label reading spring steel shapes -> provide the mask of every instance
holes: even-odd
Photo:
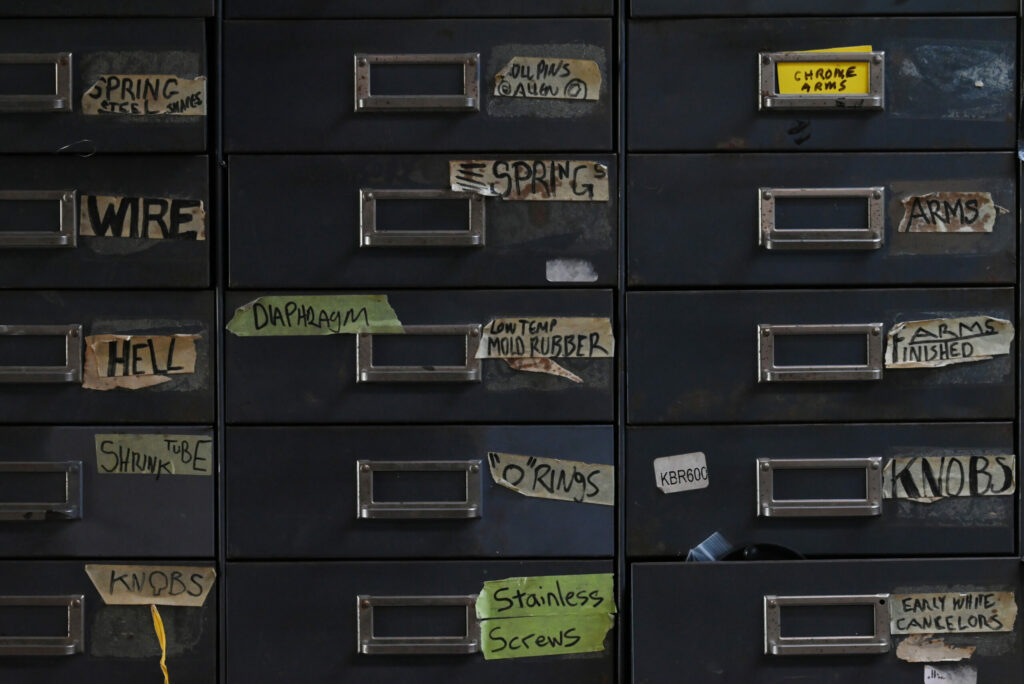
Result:
[[[503,97],[582,100],[598,100],[602,80],[599,65],[591,60],[533,57],[517,57],[512,58],[495,76],[494,96]]]
[[[203,605],[214,584],[217,571],[212,567],[143,565],[107,565],[87,564],[84,569],[106,605],[161,605],[199,607]]]
[[[952,456],[893,458],[888,461],[883,470],[883,498],[900,499],[930,504],[943,498],[985,496],[1008,496],[1015,492],[1015,477],[1016,467],[1014,455],[977,455],[973,456]]]
[[[568,201],[605,202],[609,201],[608,167],[598,162],[574,160],[453,160],[449,162],[450,183],[452,191],[471,192],[508,200],[531,201]]]
[[[614,467],[606,464],[596,464],[548,458],[489,452],[488,459],[491,476],[495,483],[529,497],[613,506],[614,502]]]
[[[993,232],[995,222],[998,215],[1007,214],[1009,210],[995,204],[989,192],[934,192],[923,195],[913,195],[903,198],[904,214],[898,227],[898,232],[923,232],[988,233]]]
[[[206,214],[201,200],[103,195],[82,195],[80,210],[79,233],[84,236],[128,238],[191,240],[206,240]]]
[[[658,489],[667,494],[706,488],[709,486],[709,480],[705,454],[701,452],[683,454],[656,458],[653,463],[656,485]]]
[[[201,336],[197,334],[150,335],[132,335],[100,334],[86,337],[83,370],[83,387],[87,389],[108,390],[116,388],[135,389],[157,385],[171,380],[171,375],[194,374],[196,361],[196,342]]]
[[[891,594],[890,599],[891,634],[979,633],[1012,632],[1017,612],[1014,592],[973,591],[968,592],[953,592],[910,594]]]
[[[1013,324],[1009,321],[988,316],[972,316],[960,318],[923,320],[897,323],[888,331],[885,366],[892,369],[909,368],[934,368],[960,363],[981,361],[1009,353],[1014,334]]]
[[[87,115],[115,114],[128,115],[171,115],[202,116],[206,115],[206,78],[202,76],[195,78],[183,78],[175,75],[151,74],[107,74],[100,76],[96,83],[84,93],[82,100],[83,113]]]

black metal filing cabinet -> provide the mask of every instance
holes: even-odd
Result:
[[[1019,443],[1019,354],[1011,330],[1019,323],[1018,201],[1019,26],[1016,3],[633,0],[626,30],[626,456],[622,500],[629,593],[631,682],[1020,681],[1024,674],[1020,629],[1014,617],[1021,588],[1016,449]],[[972,325],[987,320],[993,337],[1003,334],[997,354],[974,354]],[[984,621],[964,606],[984,593]],[[975,198],[991,211],[985,219],[965,208]],[[970,361],[947,351],[967,342]]]
[[[173,681],[204,684],[217,682],[218,603],[210,569],[216,568],[216,296],[210,245],[219,228],[213,220],[208,98],[214,2],[0,2],[0,368],[0,680],[19,683],[160,681],[160,658],[166,658]],[[204,602],[187,606],[181,597],[195,589],[187,580],[203,581]],[[147,594],[155,608],[125,600]],[[206,581],[182,572],[186,567],[210,576]]]

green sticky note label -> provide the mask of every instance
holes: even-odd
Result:
[[[403,329],[395,311],[391,308],[386,295],[272,295],[261,297],[238,308],[226,328],[236,336],[296,336],[368,333],[402,333]]]
[[[478,619],[550,616],[569,616],[591,614],[608,614],[616,612],[613,591],[613,575],[609,573],[526,577],[510,578],[485,582],[476,604],[476,611]]]
[[[486,620],[481,623],[482,647],[485,659],[489,660],[560,655],[603,651],[606,636],[613,624],[612,614],[597,614],[569,615]]]
[[[153,475],[157,480],[163,476],[180,475],[213,476],[213,439],[206,435],[115,433],[113,434],[95,434],[95,445],[97,472],[103,474]]]

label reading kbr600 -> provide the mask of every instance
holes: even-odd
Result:
[[[709,480],[705,454],[700,452],[656,458],[653,462],[657,488],[667,494],[709,487]]]

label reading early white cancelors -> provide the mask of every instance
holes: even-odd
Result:
[[[709,486],[709,480],[705,454],[700,452],[656,458],[653,462],[656,484],[657,488],[667,494],[706,488]]]

